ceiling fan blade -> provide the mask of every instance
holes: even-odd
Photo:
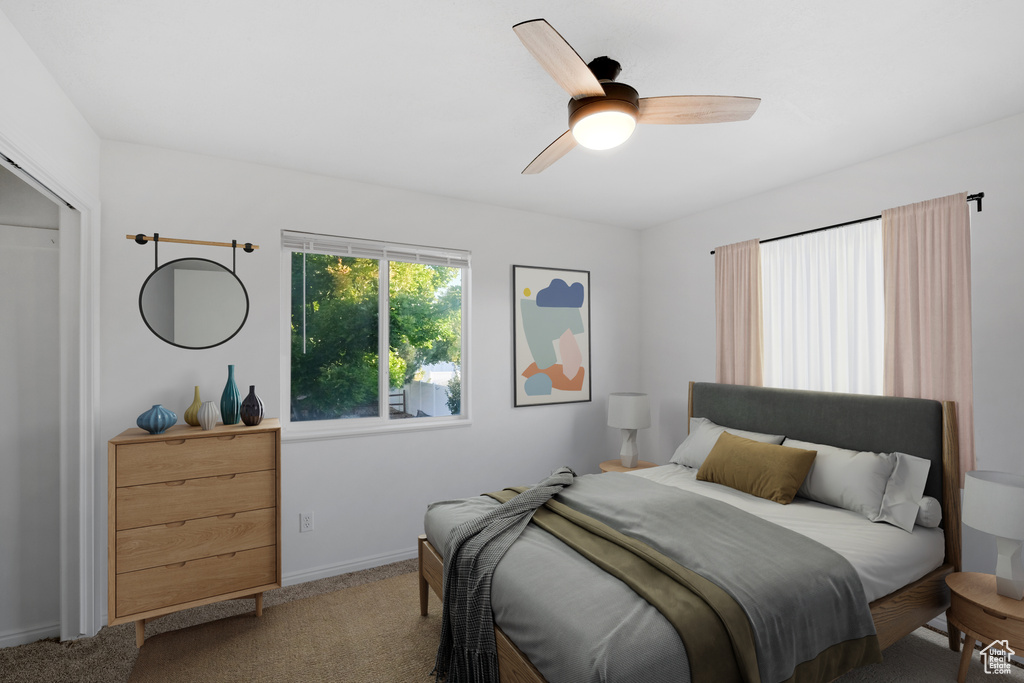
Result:
[[[540,153],[522,172],[522,174],[536,174],[541,172],[550,166],[574,148],[577,143],[570,130],[564,133]]]
[[[556,82],[575,99],[605,95],[603,87],[580,56],[550,24],[543,19],[537,19],[513,25],[513,29],[527,49]]]
[[[749,119],[759,106],[760,98],[721,96],[667,96],[663,97],[639,98],[639,110],[638,123],[649,124],[692,124],[740,121]]]

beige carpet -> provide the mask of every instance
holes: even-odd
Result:
[[[241,615],[148,638],[135,664],[129,683],[223,683],[333,682],[426,683],[434,679],[429,678],[440,633],[440,604],[434,599],[428,617],[419,616],[417,575],[408,574],[333,593],[291,602],[265,610],[262,618]]]
[[[0,683],[124,683],[128,681],[139,652],[135,646],[134,625],[130,623],[101,629],[97,636],[59,643],[57,639],[46,639],[20,646],[0,649]],[[351,588],[416,571],[417,559],[411,559],[373,568],[303,583],[265,593],[265,616],[272,607],[292,601]],[[251,613],[253,609],[253,600],[241,600],[216,603],[171,614],[146,625],[146,632],[149,636]],[[418,616],[418,600],[411,609]],[[288,680],[301,680],[301,675],[292,675]]]
[[[19,647],[0,649],[0,683],[131,683],[187,681],[191,683],[269,681],[279,682],[364,681],[433,683],[429,676],[439,635],[439,601],[432,595],[429,617],[419,617],[415,560],[293,586],[267,593],[263,618],[253,617],[251,600],[220,603],[168,616],[147,625],[147,642],[140,652],[134,648],[134,627],[130,624],[105,628],[97,636],[63,644],[50,639]],[[927,683],[955,680],[960,655],[947,649],[945,635],[920,628],[884,652],[885,662],[848,673],[836,683]],[[986,675],[976,652],[967,678],[970,683],[1024,683],[1024,670],[1015,667],[1009,675]]]

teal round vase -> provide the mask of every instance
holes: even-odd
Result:
[[[156,404],[150,409],[140,415],[137,419],[137,426],[152,434],[159,434],[164,432],[168,428],[177,422],[177,417],[175,413],[165,408],[160,404]]]
[[[264,409],[262,401],[256,393],[254,385],[250,385],[250,390],[247,396],[242,402],[240,411],[241,421],[247,426],[258,426],[264,417]]]
[[[241,397],[234,376],[234,365],[228,365],[228,377],[226,385],[221,397],[220,406],[221,417],[223,425],[230,425],[237,424],[240,419]]]

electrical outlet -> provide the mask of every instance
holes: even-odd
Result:
[[[314,520],[312,511],[300,513],[300,533],[311,532],[314,530]]]

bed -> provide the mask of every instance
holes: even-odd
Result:
[[[689,386],[688,419],[701,418],[738,430],[783,435],[788,439],[874,453],[908,453],[931,462],[923,492],[941,505],[942,521],[939,528],[922,530],[917,526],[909,537],[925,542],[931,532],[935,566],[913,579],[898,585],[885,584],[887,575],[901,575],[883,565],[868,570],[858,566],[879,648],[884,649],[945,611],[950,603],[944,577],[960,568],[959,473],[955,403],[926,400],[799,391],[693,382]],[[516,623],[515,609],[500,605],[495,608],[495,628],[501,679],[507,683],[546,681],[541,669],[551,672],[550,655],[543,650],[565,636],[556,608],[545,618],[533,618],[535,628]],[[425,615],[430,589],[440,596],[443,572],[439,525],[427,514],[427,534],[419,538],[420,608]],[[613,626],[614,635],[599,647],[619,647],[608,659],[659,657],[661,652],[649,655],[629,627]],[[689,486],[683,467],[671,465],[634,474],[616,475],[633,486],[640,477],[670,485]],[[504,579],[507,592],[533,592],[529,566],[516,568],[512,559]],[[612,606],[617,605],[613,583],[601,584],[590,574],[584,584],[594,583]],[[530,525],[519,543],[530,545],[534,535],[546,533]],[[959,633],[949,627],[949,646],[955,651],[959,649]],[[591,647],[582,656],[591,661],[606,656]],[[469,505],[483,509],[495,501],[472,500]],[[495,574],[494,601],[499,602],[499,574]],[[614,481],[611,475],[594,475],[604,484]],[[808,501],[798,507],[829,507]],[[867,575],[882,575],[878,582]],[[565,676],[550,674],[553,680]]]

